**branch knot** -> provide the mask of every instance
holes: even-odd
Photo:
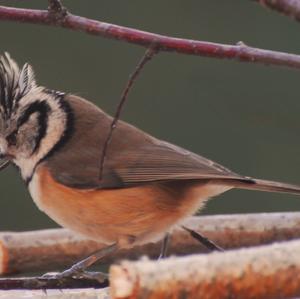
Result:
[[[49,18],[52,22],[57,23],[61,23],[65,18],[68,14],[68,10],[61,4],[60,0],[48,0],[49,4],[48,6]]]

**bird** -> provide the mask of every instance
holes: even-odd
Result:
[[[1,170],[13,163],[18,169],[37,207],[60,225],[88,238],[108,245],[92,257],[78,262],[60,275],[73,275],[94,263],[96,259],[122,248],[127,248],[160,240],[176,226],[182,224],[187,217],[194,214],[203,207],[208,199],[234,188],[285,193],[300,194],[300,186],[279,182],[258,179],[238,174],[215,162],[180,147],[154,137],[132,125],[118,120],[103,160],[101,176],[99,176],[102,156],[113,118],[91,102],[78,96],[37,85],[32,65],[26,63],[20,68],[7,52],[0,57],[0,163]]]

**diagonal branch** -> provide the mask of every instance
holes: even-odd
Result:
[[[161,51],[173,52],[224,59],[225,58],[245,62],[258,63],[262,64],[283,66],[300,69],[300,55],[291,54],[280,52],[250,47],[241,42],[236,45],[229,45],[196,40],[184,39],[161,35],[126,27],[103,22],[86,18],[68,13],[63,19],[56,20],[55,18],[51,18],[51,13],[44,10],[23,9],[10,7],[0,6],[0,20],[39,24],[57,26],[77,31],[82,31],[91,34],[122,41],[142,46],[147,48],[155,42],[158,50]]]
[[[117,107],[115,115],[110,127],[107,137],[104,144],[100,161],[100,166],[99,179],[101,182],[103,174],[104,166],[104,165],[109,144],[111,140],[113,133],[113,131],[116,127],[120,117],[122,110],[123,107],[127,99],[128,94],[135,81],[142,70],[146,63],[150,61],[152,58],[157,52],[158,51],[154,42],[145,53],[140,61],[137,65],[134,71],[130,76],[129,79],[121,96],[121,99]]]
[[[190,236],[194,238],[195,240],[200,241],[198,242],[206,247],[204,248],[206,248],[211,251],[224,251],[224,249],[219,246],[209,239],[198,232],[185,226],[181,226],[182,228],[190,234]]]
[[[298,21],[300,21],[300,0],[251,0],[257,2],[262,5],[285,15],[293,18],[297,20]]]

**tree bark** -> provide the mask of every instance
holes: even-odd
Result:
[[[57,271],[70,265],[93,252],[101,248],[106,245],[86,239],[71,232],[65,229],[52,229],[29,232],[6,232],[0,233],[0,274],[6,274],[19,272],[38,271]],[[219,215],[213,216],[191,217],[184,223],[187,227],[199,232],[213,241],[220,246],[226,249],[267,244],[276,241],[281,241],[293,239],[300,237],[300,213],[276,213],[272,214]],[[199,242],[192,238],[189,233],[177,227],[173,232],[168,253],[178,255],[183,255],[208,251]],[[152,258],[157,258],[160,252],[161,242],[156,243],[152,243],[127,250],[121,250],[114,255],[107,257],[100,262],[107,263],[122,259],[136,259],[144,255],[146,255]]]
[[[50,298],[53,299],[64,299],[64,298],[68,299],[72,298],[73,299],[109,299],[109,292],[108,288],[102,289],[86,288],[88,289],[58,289],[54,290],[50,289],[44,290],[27,290],[29,291],[20,290],[0,291],[0,298],[3,299],[34,299]]]
[[[157,262],[145,260],[136,262],[123,262],[119,265],[113,265],[110,270],[111,297],[117,299],[134,299],[138,298],[157,299],[161,298],[218,299],[240,298],[251,299],[291,298],[300,295],[300,240],[252,248],[213,253],[206,255],[197,255],[178,258],[172,258]]]

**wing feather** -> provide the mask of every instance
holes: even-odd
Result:
[[[120,153],[117,159],[112,159],[108,167],[113,170],[122,181],[124,185],[135,185],[147,182],[173,180],[225,178],[232,179],[243,178],[239,175],[234,173],[228,169],[212,161],[176,146],[170,144],[166,142],[159,142],[144,146],[139,147],[133,151],[127,151]]]
[[[121,188],[140,185],[150,182],[176,180],[205,179],[243,179],[245,178],[212,161],[174,145],[157,139],[124,122],[119,121],[108,147],[101,182],[99,178],[101,151],[109,130],[112,119],[101,110],[92,104],[80,98],[73,96],[69,96],[69,101],[75,115],[75,133],[65,146],[58,152],[52,155],[46,162],[55,179],[65,185],[75,188],[89,189],[94,188]]]

